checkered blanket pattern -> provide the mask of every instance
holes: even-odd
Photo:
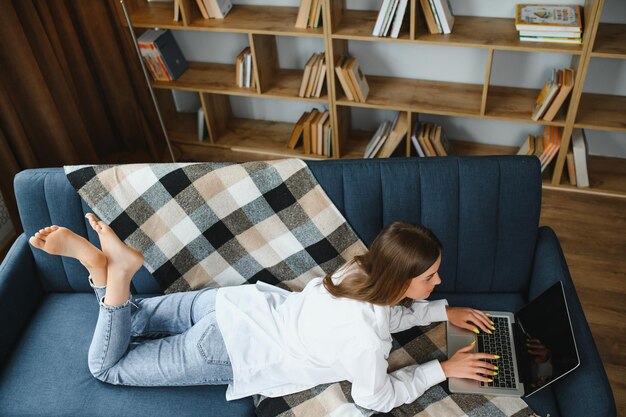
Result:
[[[146,267],[153,275],[165,293],[252,283],[259,280],[291,290],[301,290],[310,279],[332,272],[347,260],[367,250],[322,189],[304,162],[298,159],[237,164],[221,163],[191,163],[65,166],[66,177],[96,215],[112,227],[124,242],[144,254]]]
[[[344,381],[337,383],[320,385],[309,390],[281,397],[271,398],[258,395],[254,397],[257,417],[358,417],[381,416],[414,417],[520,417],[536,416],[523,400],[518,398],[474,395],[449,394],[443,387],[444,383],[432,387],[412,403],[400,406],[385,414],[381,414],[359,407],[354,403],[350,394],[351,386],[349,382]],[[446,336],[445,323],[437,323],[424,327],[416,327],[393,335],[392,349],[388,360],[390,373],[403,367],[436,359],[446,359]]]

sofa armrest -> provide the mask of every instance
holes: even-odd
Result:
[[[43,290],[37,276],[33,255],[26,236],[22,234],[16,240],[10,249],[0,267],[0,326],[3,330],[0,340],[0,366],[4,364],[27,325],[43,294]]]
[[[580,359],[580,366],[570,374],[555,382],[553,388],[561,414],[567,416],[616,416],[616,409],[613,394],[591,333],[569,272],[558,238],[552,229],[548,227],[541,227],[538,235],[529,290],[529,299],[533,299],[559,280],[563,282],[565,294]]]

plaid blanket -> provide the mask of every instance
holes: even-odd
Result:
[[[281,397],[271,398],[258,395],[254,396],[257,417],[358,417],[381,416],[414,417],[520,417],[537,416],[521,398],[459,394],[449,394],[444,388],[445,382],[430,388],[413,403],[402,405],[385,414],[380,414],[355,405],[351,396],[351,383],[343,381],[338,383],[319,385],[309,390]],[[403,367],[436,359],[446,360],[446,336],[445,323],[435,323],[424,327],[416,327],[393,335],[392,348],[388,361],[389,365],[388,371],[392,372]]]
[[[153,275],[165,293],[192,290],[207,287],[229,286],[262,281],[292,290],[301,290],[310,279],[332,272],[349,259],[365,251],[365,247],[321,188],[304,162],[296,159],[266,162],[252,162],[240,164],[209,163],[139,164],[121,165],[65,166],[66,177],[97,216],[111,226],[125,243],[144,253],[146,267]]]
[[[66,177],[97,216],[110,225],[125,243],[144,253],[146,266],[166,293],[263,281],[294,291],[301,290],[309,280],[334,271],[347,260],[367,250],[319,185],[303,161],[287,160],[238,164],[214,163],[65,166]],[[450,395],[437,384],[414,402],[394,409],[389,416],[529,416],[534,414],[521,399],[472,395]],[[277,398],[254,397],[258,417],[293,416],[372,416],[374,412],[360,408],[352,402],[349,382],[340,382]],[[412,364],[445,358],[445,326],[433,325],[395,334],[389,359],[389,372]]]

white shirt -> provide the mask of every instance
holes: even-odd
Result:
[[[414,302],[411,308],[382,306],[346,298],[337,298],[328,293],[322,283],[322,278],[315,278],[300,292],[290,292],[262,282],[251,285],[220,288],[216,297],[216,318],[230,357],[233,371],[233,380],[226,392],[226,400],[232,400],[255,394],[275,397],[305,390],[318,385],[346,380],[352,383],[352,397],[357,405],[380,412],[386,412],[400,405],[412,402],[432,386],[441,382],[446,378],[437,360],[387,373],[387,361],[391,348],[391,333],[399,332],[418,325],[427,325],[435,321],[446,321],[445,300]]]

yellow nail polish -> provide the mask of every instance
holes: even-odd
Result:
[[[492,331],[488,330],[487,331],[488,334],[492,334]]]
[[[495,323],[494,322],[490,320],[491,324],[494,325]]]
[[[493,326],[492,325],[492,330],[496,331],[495,330],[497,329]]]
[[[495,372],[494,370],[493,374],[494,376],[499,374],[497,373],[499,372]]]
[[[476,342],[476,340],[473,340],[471,344],[474,345]]]
[[[497,365],[496,367],[494,364],[494,369],[497,370],[499,369]]]
[[[494,355],[494,359],[498,359],[501,357],[498,355]]]
[[[492,379],[488,379],[488,382],[493,382],[493,380]]]
[[[477,328],[473,328],[475,329],[471,330],[477,334],[479,334],[480,333],[478,329]]]

